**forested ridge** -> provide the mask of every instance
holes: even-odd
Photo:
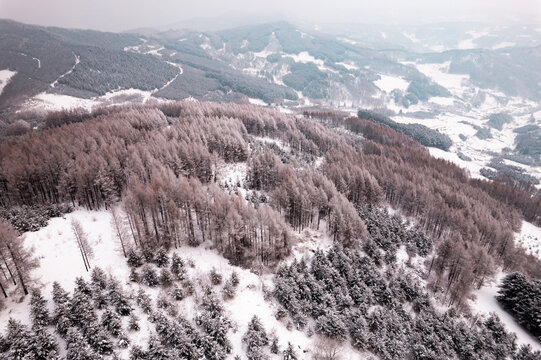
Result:
[[[7,221],[0,224],[4,234],[0,247],[5,275],[0,280],[3,289],[12,286],[7,282],[24,283],[25,276],[36,264],[23,248],[10,252],[19,241],[15,229],[22,231],[32,228],[27,222],[41,221],[45,210],[24,213],[21,208],[42,209],[57,203],[56,215],[73,207],[116,209],[119,203],[123,211],[114,214],[127,222],[127,230],[118,234],[132,238],[135,246],[124,251],[132,270],[130,280],[143,286],[169,288],[183,278],[157,269],[169,264],[168,249],[209,244],[233,264],[249,268],[278,269],[272,295],[284,309],[278,316],[291,319],[292,326],[340,341],[348,339],[356,349],[372,352],[385,359],[414,358],[536,358],[527,348],[517,349],[514,338],[506,333],[496,317],[466,330],[465,319],[454,313],[441,315],[429,304],[431,295],[446,305],[465,311],[472,290],[481,287],[501,267],[507,272],[517,271],[537,280],[541,273],[540,261],[514,244],[514,231],[518,231],[523,218],[539,224],[540,200],[517,187],[470,179],[465,171],[449,162],[431,157],[426,149],[416,141],[387,127],[362,118],[315,112],[294,116],[255,106],[184,101],[150,105],[133,105],[105,108],[86,115],[75,111],[50,114],[45,129],[5,140],[0,145],[0,204]],[[303,229],[322,230],[332,238],[333,250],[317,252],[312,259],[283,266]],[[86,344],[99,353],[111,354],[90,341],[93,331],[110,331],[111,314],[92,330],[76,322],[56,331],[81,346]],[[133,349],[131,359],[143,358],[155,348],[157,342],[174,352],[162,358],[174,358],[179,345],[164,330],[159,338],[151,339],[148,349]],[[225,358],[229,348],[223,334],[209,333],[214,343],[205,345],[194,337],[191,341],[209,357],[216,349],[216,358]],[[418,277],[400,276],[397,254],[402,247],[410,257],[421,259]],[[244,186],[221,182],[222,173],[234,164],[245,164]],[[159,314],[149,310],[155,323],[181,327],[194,336],[194,330],[176,317],[159,320]],[[270,339],[249,345],[250,353],[272,352]],[[98,296],[80,280],[72,296]],[[208,290],[208,310],[221,323],[221,313]],[[427,334],[422,343],[417,341],[422,332],[437,325],[448,330]],[[7,338],[28,330],[10,322]],[[395,208],[412,223],[404,224],[401,216],[390,216],[385,207]],[[210,332],[210,326],[196,321],[200,333]],[[255,318],[250,325],[253,332],[263,333]],[[399,337],[392,337],[399,323],[405,328]],[[0,347],[10,355],[14,344]],[[224,292],[232,291],[231,284],[225,284]],[[219,326],[227,333],[227,320]],[[184,358],[197,358],[199,353],[192,353]],[[157,251],[161,253],[161,261],[152,254]],[[467,350],[460,345],[469,338]],[[525,202],[513,201],[519,195]],[[92,309],[85,310],[93,320]]]

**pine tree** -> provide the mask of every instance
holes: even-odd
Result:
[[[111,311],[108,309],[101,315],[101,324],[109,333],[115,337],[117,337],[121,334],[122,330],[121,320],[117,313]]]
[[[159,278],[155,270],[152,266],[147,264],[143,268],[141,274],[141,279],[142,283],[148,286],[153,287],[158,285],[159,283]]]
[[[136,299],[136,302],[138,306],[140,306],[144,313],[149,314],[152,312],[152,303],[151,299],[149,295],[145,293],[143,289],[139,289]]]
[[[235,287],[237,287],[238,286],[240,282],[238,274],[236,271],[233,271],[230,278],[231,284]]]
[[[523,344],[520,348],[519,350],[513,358],[513,360],[537,360],[541,358],[541,351],[533,351],[530,344]]]
[[[210,272],[210,275],[209,275],[212,285],[218,285],[222,283],[222,276],[221,274],[217,272],[217,270],[213,267]]]
[[[54,336],[48,332],[46,328],[42,326],[42,328],[35,328],[36,344],[36,359],[43,360],[50,360],[58,358],[58,344]]]
[[[170,292],[170,296],[174,298],[175,300],[180,301],[184,299],[186,295],[185,294],[184,290],[182,288],[175,284],[171,290]]]
[[[47,307],[47,301],[43,297],[39,289],[33,289],[31,293],[30,308],[30,313],[33,325],[33,328],[40,328],[45,327],[49,325],[51,321]]]
[[[128,265],[132,268],[137,268],[143,265],[144,261],[142,256],[140,253],[133,249],[128,249],[127,254],[128,259],[127,261]]]
[[[279,352],[279,345],[278,341],[279,341],[277,336],[276,335],[272,335],[271,338],[270,350],[272,354],[278,354]]]
[[[129,319],[128,328],[131,331],[139,331],[140,329],[139,320],[137,316],[136,316],[134,312],[133,311],[130,315]]]
[[[287,347],[283,352],[283,360],[298,360],[298,358],[293,346],[291,343],[290,344],[289,342]]]
[[[67,344],[67,349],[66,360],[97,360],[102,359],[89,345],[84,339],[81,333],[76,328],[72,327],[67,332],[66,340]]]
[[[260,320],[257,316],[253,316],[249,324],[248,323],[248,328],[242,339],[242,340],[247,346],[246,354],[249,360],[260,360],[265,358],[263,355],[263,348],[269,345],[269,339]]]
[[[37,348],[36,337],[30,332],[26,326],[15,320],[10,318],[8,322],[6,339],[9,347],[7,358],[10,359],[36,359]]]
[[[157,250],[157,251],[154,257],[154,261],[157,266],[161,268],[166,267],[169,263],[169,258],[167,254],[167,250],[165,248],[161,247]]]
[[[171,265],[170,270],[174,277],[178,280],[184,280],[186,271],[184,262],[181,257],[179,257],[177,253],[173,253],[171,261]]]
[[[124,292],[121,285],[119,281],[111,277],[108,283],[108,296],[110,305],[112,305],[117,313],[122,316],[127,316],[132,312],[132,308],[130,302],[128,298]]]
[[[70,301],[68,293],[64,290],[58,282],[53,282],[53,301],[55,304],[55,309],[52,321],[55,326],[57,331],[60,335],[65,336],[69,328],[73,326],[73,323],[71,319],[70,305]]]
[[[136,345],[134,345],[130,350],[130,360],[145,360],[150,359],[146,351],[143,350],[140,346]]]
[[[160,273],[160,284],[165,287],[167,287],[171,286],[173,280],[172,275],[168,269],[167,268],[163,268]]]
[[[113,350],[113,345],[107,333],[101,325],[95,320],[84,323],[82,327],[83,332],[87,340],[91,347],[95,350],[101,355],[110,355]]]
[[[103,309],[107,304],[107,298],[105,292],[107,285],[107,278],[105,273],[102,269],[98,267],[94,267],[92,271],[91,277],[91,281],[92,295],[95,305],[99,309]]]
[[[230,279],[228,279],[225,283],[223,288],[222,291],[223,296],[225,300],[231,299],[235,297],[236,293],[235,287]]]

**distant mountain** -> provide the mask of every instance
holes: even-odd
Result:
[[[153,89],[162,85],[178,73],[178,69],[150,55],[124,51],[126,47],[134,46],[141,42],[138,35],[105,33],[101,32],[38,27],[2,20],[0,24],[0,70],[6,69],[16,73],[5,86],[0,94],[0,111],[19,104],[26,100],[43,92],[68,95],[84,98],[102,95],[110,91],[122,88],[136,88],[146,90]]]
[[[177,100],[189,97],[218,101],[246,101],[252,98],[289,107],[311,105],[354,108],[363,107],[408,111],[413,106],[427,102],[434,97],[447,104],[458,102],[464,108],[474,106],[490,93],[498,98],[512,96],[537,101],[541,99],[541,47],[512,47],[494,50],[486,49],[452,50],[443,52],[417,53],[406,50],[407,46],[398,46],[393,49],[374,46],[370,48],[347,37],[305,31],[285,21],[205,33],[188,30],[166,30],[140,29],[145,35],[129,33],[118,34],[31,26],[8,21],[1,21],[0,52],[0,68],[16,72],[0,95],[0,109],[8,108],[41,93],[67,95],[79,98],[96,98],[118,90],[135,89],[147,92],[147,96]],[[412,35],[425,34],[418,39],[426,39],[430,31],[437,37],[440,27],[423,27]],[[383,32],[390,45],[397,39]],[[465,24],[454,26],[455,32],[465,29]],[[363,36],[375,30],[369,26]],[[532,45],[538,41],[530,33]],[[441,111],[432,106],[428,112]]]

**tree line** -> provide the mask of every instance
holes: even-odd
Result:
[[[122,202],[126,211],[129,229],[138,247],[172,247],[185,242],[195,244],[208,240],[227,257],[237,263],[254,263],[273,264],[289,252],[290,232],[309,227],[318,228],[322,221],[336,242],[347,247],[362,248],[371,237],[365,223],[368,219],[361,209],[365,205],[380,206],[387,203],[416,219],[420,231],[435,240],[429,273],[434,290],[444,292],[449,303],[462,303],[470,290],[490,277],[495,266],[501,263],[507,270],[520,270],[535,277],[539,277],[539,261],[515,246],[512,233],[520,228],[522,214],[510,203],[498,199],[490,189],[484,190],[462,170],[449,162],[433,158],[419,143],[389,128],[361,118],[312,114],[312,119],[300,116],[295,117],[264,108],[246,105],[185,102],[122,106],[102,110],[81,121],[81,115],[73,112],[57,113],[49,128],[10,139],[0,144],[0,204],[5,207],[66,202],[93,209]],[[232,194],[216,183],[219,164],[247,162],[247,184],[254,196],[247,200]],[[272,139],[288,147],[286,151],[275,146],[261,145],[260,138]]]

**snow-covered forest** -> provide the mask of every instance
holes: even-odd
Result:
[[[474,179],[464,170],[448,161],[434,158],[423,145],[383,124],[334,112],[307,112],[303,115],[290,115],[260,106],[184,101],[110,107],[87,112],[77,110],[49,113],[43,129],[5,139],[0,145],[0,242],[0,274],[1,302],[0,357],[8,359],[439,359],[540,359],[541,345],[511,333],[508,326],[494,314],[477,311],[475,293],[502,273],[506,274],[499,302],[535,337],[539,340],[539,284],[541,259],[514,240],[526,221],[534,229],[541,225],[541,198],[538,191],[504,182]]]

